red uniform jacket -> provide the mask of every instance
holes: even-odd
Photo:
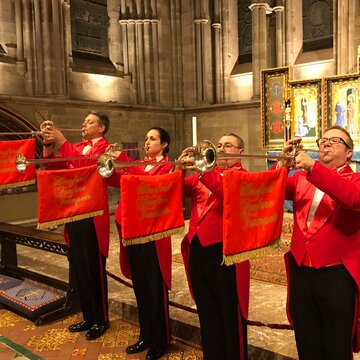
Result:
[[[200,177],[198,174],[184,178],[183,187],[183,195],[186,197],[191,197],[191,213],[188,233],[182,243],[182,251],[184,263],[188,278],[189,250],[189,246],[196,233],[202,246],[205,247],[223,241],[223,179],[218,168],[205,173]],[[250,276],[249,267],[249,262],[247,261],[236,265],[236,274],[239,305],[242,316],[247,320],[248,314]],[[246,171],[240,164],[236,164],[233,168],[224,171]],[[202,197],[206,197],[205,205],[202,209],[198,208],[198,201]],[[188,280],[190,288],[191,292],[191,284]]]
[[[173,164],[156,165],[149,172],[145,172],[145,166],[152,163],[144,162],[144,166],[133,166],[113,173],[111,177],[107,179],[108,185],[120,188],[120,177],[127,174],[136,175],[143,175],[148,176],[165,174],[169,173],[173,170],[174,166]],[[171,289],[171,261],[172,257],[171,242],[171,237],[166,237],[155,241],[155,244],[160,267],[164,281],[168,289]],[[120,240],[120,266],[122,274],[129,279],[131,279],[131,275],[130,268],[124,245]],[[119,204],[116,210],[115,215],[116,224],[118,229],[119,238],[121,239],[121,208]],[[115,161],[127,161],[132,162],[133,160],[128,157],[123,151]],[[161,161],[168,161],[168,157],[164,157]],[[130,246],[136,246],[135,244]]]
[[[101,253],[106,257],[108,256],[109,246],[110,222],[109,215],[108,196],[105,181],[104,182],[103,215],[94,217],[94,223],[100,249]],[[82,151],[88,142],[82,141],[73,145],[67,141],[58,149],[60,155],[55,156],[58,158],[69,157],[82,157]],[[96,164],[96,159],[85,159],[87,160],[50,163],[46,165],[46,169],[76,168]],[[105,138],[101,138],[91,148],[87,155],[92,156],[101,154],[105,152],[109,144]],[[65,240],[69,243],[68,235],[65,227]],[[55,158],[54,154],[53,154],[47,158]]]
[[[360,173],[354,173],[348,164],[338,172],[327,168],[316,162],[311,172],[301,171],[288,178],[286,190],[286,198],[293,201],[294,215],[294,226],[290,251],[298,264],[300,266],[307,251],[314,267],[319,268],[340,260],[344,265],[356,282],[359,290],[360,286]],[[313,220],[308,228],[306,222],[307,217],[316,187],[325,193],[314,215]],[[290,311],[287,306],[289,321],[292,322]]]

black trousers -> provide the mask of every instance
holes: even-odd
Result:
[[[222,243],[217,243],[203,248],[198,239],[195,235],[190,247],[190,255],[189,264],[190,278],[197,308],[200,322],[204,360],[240,360],[239,321],[240,316],[236,284],[236,273],[234,265],[230,266],[222,265]],[[242,328],[244,348],[243,358],[247,360],[247,329],[245,319],[241,318],[240,321]]]
[[[300,360],[352,360],[352,327],[354,319],[355,299],[356,287],[353,279],[343,265],[330,266],[318,269],[304,266],[298,267],[293,258],[290,267],[290,309],[292,313],[297,347]]]
[[[160,268],[156,250],[154,241],[143,244],[126,246],[126,251],[129,261],[133,286],[138,308],[138,312],[140,329],[140,335],[139,339],[152,346],[158,346],[166,348],[170,340],[169,304],[168,303],[168,289],[166,288]]]
[[[102,324],[108,320],[108,292],[106,270],[106,259],[101,253],[99,247],[93,219],[91,218],[69,223],[67,226],[70,242],[70,246],[68,254],[68,258],[72,268],[73,274],[77,287],[84,320],[91,323]]]

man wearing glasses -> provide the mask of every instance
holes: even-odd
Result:
[[[319,147],[318,162],[308,156],[305,151],[298,152],[295,159],[281,161],[286,166],[302,170],[287,179],[286,198],[293,201],[294,213],[294,226],[290,251],[285,256],[288,275],[288,301],[287,308],[289,320],[294,326],[297,348],[300,360],[323,360],[327,359],[342,360],[352,359],[352,347],[358,351],[357,331],[359,306],[360,262],[360,173],[354,173],[349,165],[353,152],[353,142],[348,132],[342,127],[336,125],[329,128],[317,142]],[[294,150],[294,145],[302,140],[298,138],[287,142],[282,154],[290,155]]]
[[[184,150],[178,159],[178,163],[186,163],[177,167],[181,169],[188,169],[198,172],[197,174],[184,178],[183,189],[184,196],[191,198],[191,214],[188,234],[184,239],[182,245],[182,251],[191,291],[196,303],[200,324],[204,360],[223,360],[247,359],[247,331],[246,322],[249,298],[249,262],[228,266],[222,264],[223,258],[222,246],[223,242],[223,197],[222,176],[224,172],[233,171],[244,171],[239,158],[219,159],[215,168],[202,174],[193,164],[193,158],[188,156],[195,149],[191,147]],[[221,137],[217,145],[217,153],[240,154],[244,152],[244,140],[231,132]],[[241,235],[241,229],[239,229],[239,238]]]

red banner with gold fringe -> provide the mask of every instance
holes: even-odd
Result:
[[[28,159],[33,159],[35,156],[35,139],[27,139],[23,140],[16,140],[0,141],[0,189],[7,189],[35,184],[35,166],[30,166],[26,168],[25,172],[21,173],[17,170],[15,162],[17,154],[23,154]]]
[[[260,172],[224,172],[224,242],[223,247],[224,261],[226,265],[237,263],[257,257],[266,255],[270,250],[276,246],[282,231],[283,210],[285,194],[285,188],[287,175],[287,171],[284,167],[276,170]]]
[[[37,172],[38,194],[38,229],[44,229],[74,221],[92,217],[102,215],[104,206],[103,201],[103,193],[104,189],[103,180],[97,170],[96,165],[72,169],[56,170],[41,170]]]
[[[160,239],[167,236],[174,234],[182,230],[184,226],[184,221],[182,207],[182,175],[180,170],[176,172],[162,175],[146,176],[125,175],[121,177],[121,200],[122,222],[122,236],[124,245],[140,244]]]

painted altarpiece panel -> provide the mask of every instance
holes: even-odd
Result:
[[[261,73],[261,112],[263,144],[263,147],[267,149],[278,149],[283,148],[286,129],[285,122],[285,102],[288,98],[288,78],[289,76],[287,67],[283,68],[279,68],[267,70],[263,70]]]
[[[326,127],[337,125],[344,127],[350,134],[353,139],[355,148],[360,148],[360,76],[358,75],[347,75],[349,76],[335,77],[325,79],[326,83]]]
[[[306,148],[316,147],[316,139],[320,137],[322,133],[323,124],[322,117],[322,83],[321,79],[312,79],[314,80],[309,80],[290,83],[291,93],[291,137],[302,137],[302,143]]]

